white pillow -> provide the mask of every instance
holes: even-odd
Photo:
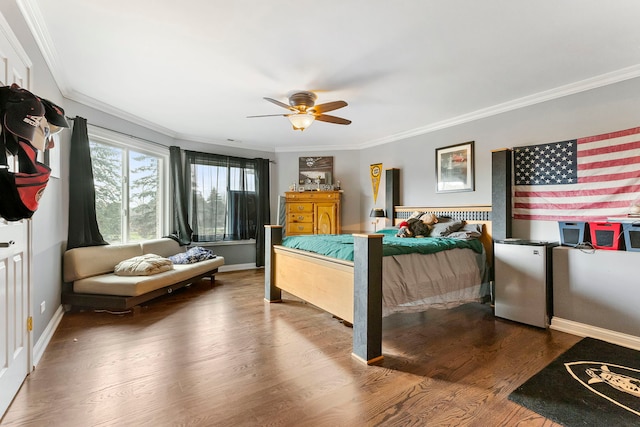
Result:
[[[121,276],[143,276],[156,274],[173,269],[173,263],[168,259],[155,254],[145,254],[124,260],[117,264],[114,269],[114,274]]]

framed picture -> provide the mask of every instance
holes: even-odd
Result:
[[[299,172],[298,185],[329,185],[333,184],[332,180],[333,174],[333,156],[319,157],[305,156],[307,157],[299,157]]]
[[[436,148],[436,173],[437,193],[470,191],[474,191],[474,141],[464,143],[440,148]]]

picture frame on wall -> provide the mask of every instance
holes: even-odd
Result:
[[[333,156],[306,156],[304,157],[299,157],[299,172],[298,185],[324,185],[329,186],[333,184]]]
[[[474,191],[474,141],[465,142],[465,143],[448,146],[436,149],[436,193],[458,192]]]

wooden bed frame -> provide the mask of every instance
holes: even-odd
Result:
[[[353,356],[364,363],[371,364],[379,362],[383,359],[382,348],[382,234],[354,234],[354,262],[346,261],[281,246],[283,234],[282,226],[268,225],[265,231],[265,300],[269,302],[281,302],[281,290],[285,291],[332,314],[353,324]],[[484,225],[481,240],[487,253],[487,260],[491,266],[492,252],[491,222],[490,218],[491,206],[432,207],[397,206],[394,210],[394,225],[408,218],[415,211],[434,213],[439,216],[447,216],[455,219]]]

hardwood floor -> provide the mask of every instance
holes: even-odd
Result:
[[[383,364],[367,367],[351,357],[352,331],[328,314],[283,293],[284,304],[269,304],[263,300],[263,270],[219,273],[213,288],[205,281],[152,301],[137,316],[90,312],[67,312],[35,371],[26,380],[0,424],[4,426],[383,426],[552,426],[556,424],[506,399],[510,392],[581,339],[573,335],[530,327],[495,318],[489,305],[470,304],[453,309],[390,316],[384,320]]]

